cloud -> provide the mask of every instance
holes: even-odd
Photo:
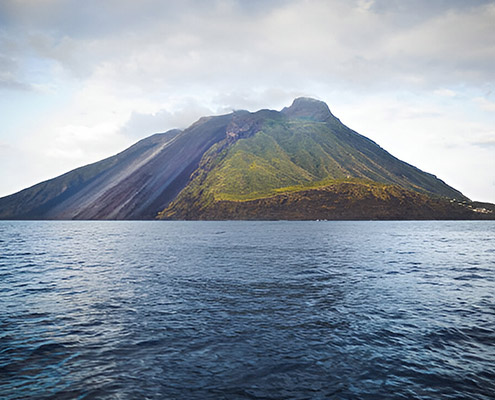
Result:
[[[19,69],[18,64],[15,59],[0,54],[0,89],[17,90],[32,90],[32,87],[28,84],[21,81],[18,77],[18,71]]]
[[[493,102],[483,97],[478,97],[474,99],[474,102],[483,110],[490,112],[495,112],[495,102]]]
[[[12,90],[16,90],[27,91],[32,90],[32,86],[29,85],[25,83],[19,81],[15,79],[15,77],[10,74],[1,71],[0,76],[0,91],[1,89]]]
[[[14,41],[21,56],[33,51],[38,57],[54,61],[77,78],[87,78],[107,72],[111,79],[124,81],[144,90],[171,90],[179,87],[209,89],[220,92],[257,86],[279,88],[295,85],[302,88],[315,82],[328,82],[336,87],[357,89],[361,88],[438,87],[439,83],[447,87],[463,82],[494,82],[495,46],[491,38],[495,36],[495,4],[471,1],[469,8],[462,2],[412,2],[354,1],[282,1],[248,2],[223,0],[204,2],[109,1],[95,2],[44,0],[39,2],[5,1],[1,7],[11,33],[9,40]]]
[[[472,142],[471,144],[484,148],[495,148],[495,134],[494,136],[482,139],[481,140]]]
[[[120,130],[120,133],[134,139],[150,135],[156,133],[160,133],[173,128],[184,129],[203,116],[215,114],[213,111],[192,100],[184,102],[180,102],[180,104],[174,105],[175,110],[171,111],[163,109],[153,113],[146,113],[132,112],[130,118]]]
[[[464,145],[468,144],[492,151],[495,146],[495,129],[492,127],[485,127],[479,124],[472,125],[471,134],[466,144]],[[493,164],[495,168],[495,163],[492,158]]]
[[[441,88],[434,91],[434,94],[439,96],[451,98],[456,96],[458,94],[453,90],[452,90],[444,88]]]
[[[417,68],[416,75],[421,75],[423,84],[428,85],[433,81],[437,83],[470,83],[481,84],[488,81],[493,81],[495,74],[493,67],[495,60],[495,45],[491,39],[495,34],[495,27],[493,23],[495,16],[495,4],[490,3],[485,5],[467,10],[449,10],[409,29],[397,31],[385,47],[387,53],[396,60],[400,69],[411,72]]]

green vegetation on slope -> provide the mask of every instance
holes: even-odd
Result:
[[[274,193],[277,188],[311,182],[315,177],[292,161],[289,156],[272,137],[260,131],[252,138],[239,140],[230,150],[225,158],[211,174],[209,181],[209,187],[216,200],[224,199],[241,200],[267,196]]]
[[[406,189],[441,196],[462,198],[461,194],[448,186],[434,176],[423,172],[395,158],[368,139],[350,130],[335,119],[325,122],[283,118],[265,118],[256,133],[233,141],[226,139],[209,150],[205,155],[198,169],[188,185],[162,214],[205,209],[214,202],[223,201],[248,201],[270,197],[283,193],[291,193],[303,190],[313,189],[343,182],[357,182],[364,184],[372,182],[390,185],[397,185]],[[257,114],[249,114],[247,118]]]
[[[212,202],[200,210],[182,204],[182,207],[171,207],[160,216],[165,219],[208,220],[315,220],[319,219],[338,220],[361,220],[365,219],[388,220],[480,219],[493,219],[493,214],[477,211],[467,202],[454,202],[445,198],[431,196],[397,186],[370,182],[356,182],[336,182],[323,187],[301,190],[258,199],[243,201],[234,201],[224,200]]]

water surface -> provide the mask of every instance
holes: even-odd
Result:
[[[40,222],[0,221],[0,399],[441,399],[494,399],[495,393],[495,222]]]

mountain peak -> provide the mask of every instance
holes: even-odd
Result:
[[[306,119],[319,122],[324,122],[333,116],[330,110],[325,102],[311,98],[307,97],[300,97],[295,99],[290,107],[285,107],[281,112],[290,118]]]
[[[0,199],[0,219],[149,219],[157,217],[171,219],[409,219],[437,218],[495,219],[490,205],[472,203],[458,191],[433,176],[397,159],[373,142],[339,122],[324,102],[309,98],[298,98],[280,112],[264,109],[255,112],[239,111],[223,115],[204,117],[182,131],[174,130],[146,138],[115,156],[77,169],[14,194]]]

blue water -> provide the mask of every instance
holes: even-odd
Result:
[[[495,399],[495,222],[11,222],[1,221],[0,226],[0,399],[491,399]]]

